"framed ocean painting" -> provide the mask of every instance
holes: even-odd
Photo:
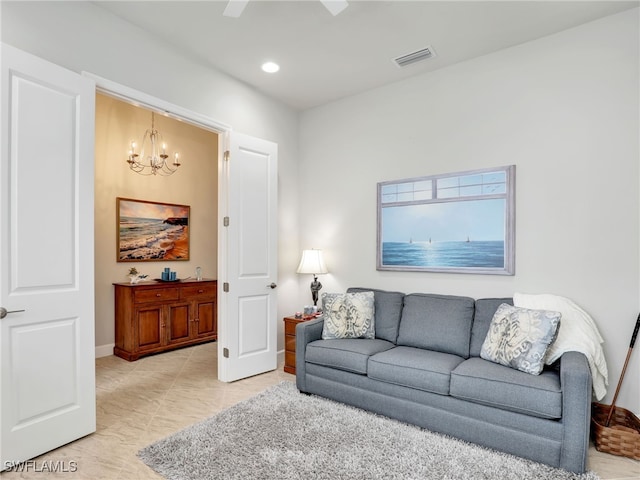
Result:
[[[190,246],[189,226],[190,206],[122,198],[117,197],[116,201],[117,225],[117,262],[163,261],[189,260]]]
[[[515,270],[515,165],[502,167],[398,180],[378,183],[377,190],[377,270],[441,272],[513,275]]]

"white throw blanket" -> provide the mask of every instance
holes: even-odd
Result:
[[[584,354],[588,361],[592,376],[593,390],[597,399],[601,400],[606,394],[608,383],[608,370],[602,347],[603,340],[593,319],[582,309],[572,301],[566,298],[550,294],[531,294],[515,293],[513,297],[515,306],[524,308],[556,311],[561,313],[560,328],[556,339],[547,352],[546,363],[551,364],[567,351],[576,351]]]

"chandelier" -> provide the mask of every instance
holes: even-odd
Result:
[[[172,163],[167,162],[166,145],[162,140],[162,135],[155,129],[154,122],[154,112],[151,112],[151,130],[147,129],[145,133],[142,141],[140,153],[136,153],[136,143],[132,140],[127,161],[131,170],[142,175],[156,175],[169,176],[176,172],[181,163],[179,163],[179,156],[176,152]]]

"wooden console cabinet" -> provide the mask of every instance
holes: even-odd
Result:
[[[187,280],[177,282],[145,282],[136,284],[124,283],[115,283],[115,340],[114,355],[132,362],[142,356],[190,345],[217,340],[217,280]]]

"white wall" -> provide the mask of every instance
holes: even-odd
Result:
[[[639,308],[639,188],[638,8],[564,32],[304,112],[300,123],[300,192],[312,192],[301,196],[301,248],[323,248],[330,273],[321,277],[325,291],[342,291],[349,286],[367,286],[411,292],[433,292],[473,296],[511,296],[514,292],[553,293],[573,299],[594,317],[603,335],[610,374],[609,402],[621,371]],[[512,164],[516,164],[516,276],[382,272],[376,271],[376,182]],[[640,355],[635,351],[617,404],[640,412]]]
[[[279,297],[278,316],[282,317],[291,313],[297,307],[298,279],[295,273],[299,254],[297,194],[298,116],[292,109],[213,69],[199,65],[174,49],[119,18],[87,2],[4,2],[0,3],[2,41],[76,72],[86,71],[177,105],[231,126],[237,131],[278,143],[279,171]],[[283,324],[279,321],[278,348],[283,349]],[[122,276],[118,275],[113,281],[122,281]],[[111,249],[105,253],[111,257],[114,253]]]

